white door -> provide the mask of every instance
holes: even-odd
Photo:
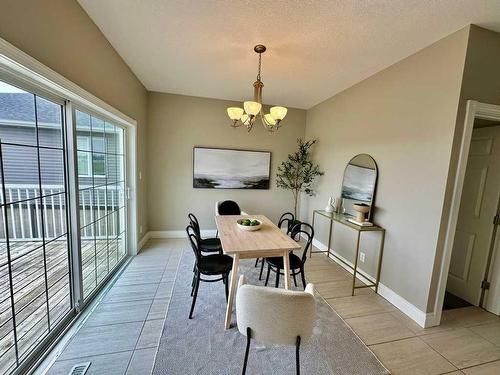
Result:
[[[447,290],[474,305],[479,306],[481,293],[481,283],[485,275],[494,227],[493,221],[498,209],[500,186],[500,126],[474,129],[471,144],[461,201],[448,279]]]

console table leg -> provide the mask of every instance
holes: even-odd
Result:
[[[361,232],[359,230],[357,234],[356,250],[356,254],[355,258],[354,267],[352,289],[352,295],[353,297],[355,292],[355,288],[357,269],[358,261],[359,257],[360,245],[360,236]]]
[[[314,211],[313,210],[312,221],[312,226],[314,229],[315,217],[316,212]],[[313,247],[314,247],[311,243],[310,252],[310,258],[312,258],[313,251]]]
[[[328,238],[328,246],[326,254],[327,258],[329,258],[331,245],[331,241],[332,231],[333,221],[330,221],[330,224]]]
[[[379,256],[377,270],[376,282],[375,289],[375,293],[378,293],[378,288],[380,280],[381,268],[383,255],[385,239],[385,230],[382,230],[381,235],[380,247],[379,252]]]

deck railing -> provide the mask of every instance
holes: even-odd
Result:
[[[66,233],[67,220],[66,197],[64,188],[60,186],[43,186],[40,194],[40,187],[34,184],[5,185],[5,199],[0,193],[0,203],[6,202],[11,203],[4,207],[7,211],[7,216],[9,231],[9,241],[41,241],[44,234],[45,239],[58,238]],[[79,193],[79,203],[81,234],[83,239],[97,238],[104,239],[108,237],[117,235],[118,219],[117,215],[108,215],[108,220],[96,220],[117,209],[120,204],[120,190],[113,186],[102,186],[102,187],[82,189]],[[0,240],[5,239],[4,212],[1,212],[0,223]]]

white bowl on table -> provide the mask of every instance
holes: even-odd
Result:
[[[241,230],[248,231],[255,231],[259,230],[262,226],[262,222],[260,220],[256,219],[248,218],[248,220],[252,221],[256,221],[260,224],[256,225],[242,225],[241,222],[246,219],[241,219],[237,220],[236,224]]]

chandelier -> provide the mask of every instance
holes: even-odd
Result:
[[[270,113],[264,114],[262,106],[262,90],[264,86],[263,82],[261,80],[261,55],[266,51],[266,47],[263,45],[255,45],[254,50],[259,56],[257,80],[253,83],[254,89],[254,101],[245,101],[243,104],[243,109],[238,107],[231,107],[227,108],[227,113],[232,122],[231,126],[235,128],[244,125],[247,127],[247,132],[251,131],[258,116],[259,117],[265,129],[271,133],[280,128],[281,122],[287,113],[287,108],[280,106],[275,106],[270,108]]]

